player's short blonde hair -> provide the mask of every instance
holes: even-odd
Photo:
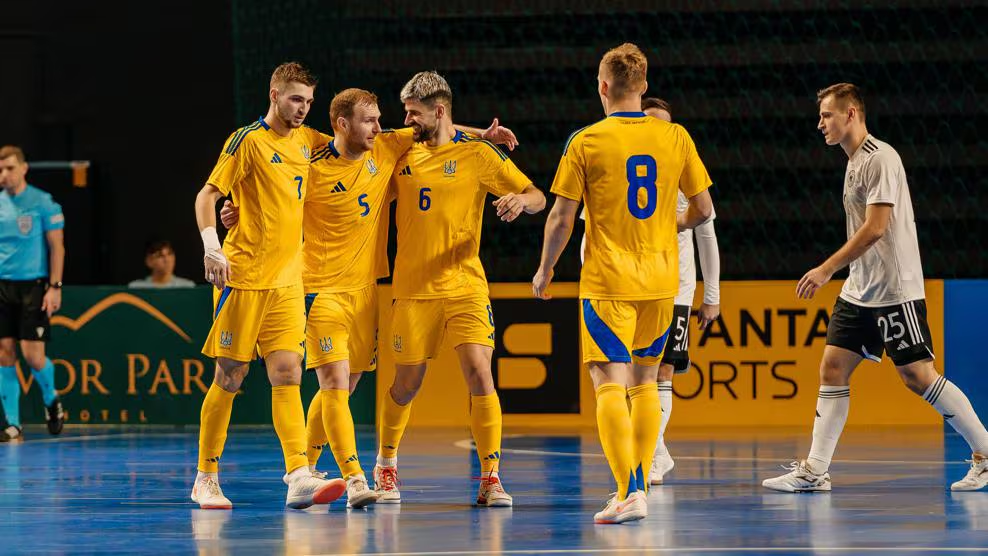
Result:
[[[643,90],[646,79],[648,62],[644,54],[635,44],[625,43],[608,51],[601,60],[601,66],[605,68],[609,77],[611,96],[615,98],[621,98],[633,92]]]
[[[820,90],[817,93],[817,101],[818,107],[826,97],[832,96],[837,106],[845,110],[849,104],[854,105],[860,113],[862,120],[864,120],[865,114],[865,104],[859,87],[850,83],[837,83]]]
[[[366,90],[355,88],[350,88],[337,93],[334,97],[331,102],[329,114],[333,128],[337,129],[337,120],[341,117],[348,119],[352,117],[356,106],[362,104],[373,106],[377,105],[378,99],[376,95]]]
[[[20,147],[11,145],[7,145],[0,148],[0,160],[2,160],[11,157],[15,157],[18,163],[24,163],[26,160],[23,150]]]
[[[405,84],[400,93],[400,99],[403,103],[408,100],[418,100],[432,107],[437,102],[444,104],[448,110],[452,111],[452,92],[448,83],[441,75],[434,71],[424,71],[416,74]]]
[[[297,82],[307,86],[316,87],[318,80],[305,66],[297,62],[287,62],[278,66],[272,74],[270,82],[270,88],[279,90],[290,83]]]

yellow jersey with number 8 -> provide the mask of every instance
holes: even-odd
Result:
[[[676,296],[679,282],[676,210],[678,190],[690,198],[709,188],[711,180],[687,131],[681,126],[650,117],[641,112],[619,112],[574,133],[566,144],[551,190],[554,194],[576,201],[584,201],[586,209],[586,253],[580,281],[580,297],[585,299],[640,300],[672,298]]]
[[[310,155],[322,139],[321,133],[306,127],[291,130],[288,136],[282,137],[269,128],[263,118],[234,132],[228,139],[217,163],[207,181],[225,195],[230,195],[235,206],[239,208],[239,222],[229,232],[224,240],[223,251],[230,264],[229,287],[245,290],[264,290],[302,284],[302,227],[303,205],[308,180]]]

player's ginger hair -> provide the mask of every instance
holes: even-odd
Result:
[[[832,96],[837,106],[843,110],[847,109],[848,105],[854,105],[857,109],[861,116],[863,122],[865,119],[865,104],[859,87],[850,83],[837,83],[820,90],[817,93],[817,105],[819,106],[825,98]]]
[[[408,100],[418,100],[432,107],[437,102],[444,104],[448,112],[452,113],[452,91],[447,81],[438,73],[434,71],[424,71],[416,74],[405,84],[400,93],[400,99],[403,103]]]
[[[280,90],[286,85],[293,82],[297,82],[307,86],[316,87],[318,80],[305,66],[297,62],[287,62],[281,64],[273,71],[270,82],[270,88]]]
[[[614,98],[622,98],[630,94],[643,91],[646,80],[648,66],[647,59],[642,51],[635,45],[631,43],[625,43],[608,51],[601,60],[601,64],[607,71],[611,92],[610,96]]]
[[[348,88],[336,94],[332,100],[330,105],[329,114],[333,129],[338,131],[337,126],[337,120],[341,117],[348,119],[352,117],[356,106],[362,104],[372,106],[376,106],[378,102],[377,96],[369,91],[357,88]]]
[[[0,160],[2,160],[14,156],[18,163],[24,163],[26,160],[23,150],[19,147],[11,145],[6,145],[0,148]]]

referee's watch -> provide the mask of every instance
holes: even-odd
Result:
[[[55,289],[62,289],[63,285],[63,281],[58,281],[53,283],[49,283],[49,287]]]

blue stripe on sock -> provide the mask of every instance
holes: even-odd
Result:
[[[11,366],[9,367],[0,367],[0,397],[7,422],[11,425],[21,427],[19,410],[20,388],[16,367]]]
[[[635,478],[636,478],[636,481],[637,490],[645,492],[646,490],[645,485],[645,481],[643,472],[643,468],[641,464],[637,467]]]
[[[637,484],[637,477],[633,469],[630,473],[630,480],[627,492],[625,494],[624,498],[626,499],[638,489]]]
[[[32,369],[32,373],[38,386],[41,391],[44,401],[46,407],[51,405],[57,397],[54,381],[54,367],[52,361],[46,357],[44,366],[40,370]]]
[[[631,358],[626,347],[617,336],[599,316],[593,308],[590,299],[582,299],[583,313],[583,318],[588,331],[596,344],[607,358],[609,362],[630,362]]]

